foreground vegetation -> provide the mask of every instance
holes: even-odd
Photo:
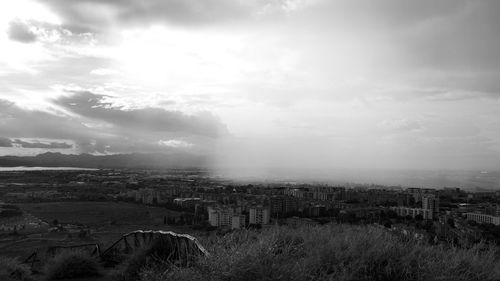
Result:
[[[181,268],[156,262],[147,263],[139,273],[141,280],[242,280],[366,280],[493,280],[500,280],[500,260],[495,248],[481,244],[469,249],[429,245],[412,240],[395,236],[383,229],[367,226],[332,225],[320,227],[292,229],[285,227],[277,227],[257,233],[253,231],[245,231],[232,233],[225,236],[201,241],[211,253],[211,257],[203,258],[190,267]]]
[[[30,281],[32,280],[31,276],[31,272],[29,266],[20,263],[19,259],[14,259],[10,258],[0,257],[0,280],[5,281]]]
[[[89,277],[94,277],[102,275],[101,269],[96,259],[92,258],[86,254],[82,252],[74,251],[69,251],[58,255],[49,261],[45,266],[45,278],[49,280],[65,279]]]
[[[480,244],[468,249],[463,249],[450,246],[434,246],[395,235],[382,228],[371,226],[328,225],[317,227],[306,227],[294,229],[287,227],[273,227],[262,231],[246,230],[230,233],[223,236],[213,236],[201,238],[200,242],[210,251],[210,256],[188,261],[189,266],[181,266],[161,257],[169,255],[158,250],[163,247],[156,247],[139,251],[116,267],[104,269],[91,258],[77,253],[64,253],[49,261],[45,268],[45,280],[64,278],[97,276],[103,274],[103,280],[140,281],[189,280],[237,281],[266,280],[336,280],[341,281],[382,280],[386,281],[397,280],[451,280],[475,280],[479,281],[500,280],[500,255],[498,248]],[[0,267],[0,280],[31,280],[26,267],[18,264],[15,260],[2,260]]]

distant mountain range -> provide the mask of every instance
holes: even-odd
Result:
[[[37,167],[69,167],[92,168],[149,168],[154,169],[191,168],[199,168],[206,167],[207,163],[207,157],[203,156],[180,152],[165,154],[158,153],[152,154],[144,154],[140,153],[107,155],[97,156],[89,154],[71,155],[48,152],[34,156],[0,156],[0,167],[14,167],[18,166]]]

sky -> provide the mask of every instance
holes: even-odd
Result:
[[[210,156],[215,166],[238,167],[441,169],[497,169],[500,161],[500,1],[475,0],[208,0],[18,0],[0,2],[0,155],[34,155],[50,151],[70,154],[163,153],[178,151]]]

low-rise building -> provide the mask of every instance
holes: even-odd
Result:
[[[178,198],[174,199],[174,203],[184,208],[196,209],[195,208],[196,204],[198,204],[201,200],[201,198],[195,197],[193,198]]]
[[[467,220],[471,220],[481,224],[489,224],[500,225],[500,217],[496,216],[489,215],[485,214],[475,213],[466,213],[466,216]]]
[[[433,214],[432,210],[428,209],[419,208],[401,207],[391,207],[391,209],[395,211],[399,217],[400,216],[404,217],[406,216],[410,216],[414,218],[419,215],[421,215],[423,219],[430,220],[434,219],[433,218]]]

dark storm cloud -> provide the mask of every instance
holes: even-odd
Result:
[[[324,23],[329,28],[328,23],[334,22],[343,26],[361,26],[364,28],[379,28],[384,25],[394,28],[398,28],[435,18],[438,18],[452,14],[464,8],[467,4],[467,0],[422,0],[418,1],[406,0],[380,0],[376,1],[366,0],[326,0],[324,1],[318,1],[316,5],[311,5],[303,11],[299,17],[314,18],[316,22]]]
[[[82,142],[97,138],[103,137],[102,133],[87,127],[81,121],[71,117],[62,115],[56,115],[46,112],[35,110],[24,109],[9,101],[0,99],[0,134],[12,138],[37,138],[56,139],[73,140],[76,142]],[[11,145],[16,144],[24,148],[70,149],[67,143],[59,142],[54,142],[50,144],[44,144],[36,142],[32,143],[17,139],[16,141],[11,141]]]
[[[0,137],[0,147],[12,147],[12,142],[10,138]]]
[[[188,148],[193,151],[202,151],[215,137],[227,132],[225,128],[215,117],[208,113],[204,116],[189,116],[179,112],[170,112],[160,109],[150,109],[126,111],[119,108],[113,108],[110,103],[102,102],[103,96],[86,93],[81,93],[57,100],[58,104],[64,106],[69,110],[82,116],[72,117],[61,113],[55,114],[42,111],[25,109],[9,101],[0,99],[0,136],[0,147],[12,147],[16,145],[25,148],[54,149],[72,149],[79,153],[103,153],[164,152],[183,149],[164,145],[170,140],[183,140],[195,146]],[[41,138],[53,140],[58,140],[47,143],[23,140],[20,138],[28,138],[32,139]],[[75,145],[69,144],[68,140],[72,141]],[[78,109],[70,107],[78,105]]]
[[[23,141],[19,139],[17,139],[12,142],[16,144],[17,144],[24,148],[32,148],[53,149],[69,149],[74,147],[72,145],[65,142],[52,142],[48,143],[36,142],[31,142]]]
[[[500,28],[500,19],[497,12],[500,11],[500,1],[472,1],[462,5],[462,9],[446,17],[442,16],[429,20],[410,30],[400,38],[402,42],[406,43],[408,48],[418,55],[418,60],[425,59],[422,63],[428,64],[432,67],[441,67],[449,69],[457,69],[469,71],[480,68],[485,70],[492,69],[498,69],[500,66],[500,58],[498,58],[498,51],[500,47],[500,38],[497,33]]]
[[[36,34],[32,31],[30,30],[29,26],[25,23],[18,21],[14,21],[9,23],[9,26],[7,30],[8,37],[12,40],[24,43],[30,43],[34,42],[38,39],[37,38]]]
[[[359,49],[364,53],[378,54],[377,63],[380,67],[380,79],[392,80],[401,79],[407,84],[417,87],[438,87],[450,90],[473,91],[497,97],[500,90],[500,57],[497,52],[500,48],[500,37],[497,32],[500,28],[500,18],[497,13],[500,9],[500,1],[490,0],[481,1],[451,0],[436,1],[430,0],[415,1],[387,0],[374,1],[364,0],[338,1],[321,1],[318,5],[312,5],[297,15],[299,26],[312,27],[318,32],[330,31],[332,35],[337,31],[348,32],[358,38],[368,38],[373,43]],[[335,60],[330,62],[334,66]]]
[[[456,1],[462,5],[451,13],[425,20],[394,36],[394,42],[401,55],[400,63],[413,68],[408,80],[421,85],[444,88],[454,91],[466,91],[475,92],[482,96],[485,94],[494,97],[498,97],[500,90],[500,59],[498,55],[500,48],[500,38],[497,33],[500,28],[500,19],[497,14],[500,9],[500,1],[470,1],[464,2]]]
[[[445,16],[459,11],[468,5],[472,1],[462,0],[423,0],[419,1],[387,0],[374,1],[366,0],[341,0],[315,1],[285,0],[153,0],[144,1],[124,0],[38,0],[46,4],[66,20],[66,24],[74,27],[81,26],[106,28],[102,25],[131,24],[148,24],[160,22],[189,25],[207,24],[235,20],[255,19],[257,14],[262,16],[266,13],[280,19],[283,11],[293,11],[295,7],[306,7],[300,13],[306,18],[319,22],[326,20],[325,25],[333,21],[340,24],[373,25],[385,24],[390,25],[404,25]]]
[[[70,96],[61,97],[54,102],[72,112],[88,118],[105,122],[126,130],[147,131],[148,133],[175,132],[181,132],[209,137],[216,137],[227,133],[225,126],[215,117],[209,113],[205,113],[197,115],[188,115],[178,111],[169,111],[159,108],[147,108],[126,110],[120,107],[116,107],[105,101],[107,96],[93,94],[92,92],[76,92]]]
[[[194,0],[154,0],[146,1],[122,0],[41,0],[53,9],[75,28],[87,28],[87,30],[96,30],[104,28],[109,25],[114,25],[118,23],[125,24],[148,24],[158,22],[165,22],[192,25],[225,21],[249,16],[248,7],[255,1],[223,0],[206,0],[202,1]]]
[[[84,137],[89,134],[89,129],[76,119],[65,116],[60,116],[41,111],[33,110],[29,110],[21,108],[15,104],[6,100],[0,100],[0,134],[8,137],[19,138],[34,138],[73,139],[76,137]]]

